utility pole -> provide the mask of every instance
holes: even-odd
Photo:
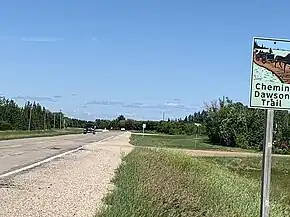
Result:
[[[31,123],[32,113],[32,107],[30,107],[29,121],[28,127],[28,131],[30,131],[31,127]]]
[[[55,125],[56,121],[56,114],[54,112],[54,130],[56,127]]]
[[[61,109],[60,111],[60,130],[61,128]]]
[[[165,117],[165,112],[163,112],[163,122]]]
[[[46,130],[46,110],[44,110],[44,130]]]

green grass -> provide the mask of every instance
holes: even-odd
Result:
[[[157,149],[141,148],[136,147],[130,154],[123,158],[122,163],[116,172],[115,178],[111,181],[115,184],[115,188],[104,198],[104,208],[96,214],[96,217],[186,217],[196,216],[211,217],[252,217],[259,216],[260,192],[260,158],[203,158],[205,157],[192,158],[181,153]],[[290,158],[274,158],[273,165],[270,205],[271,207],[271,216],[280,217],[290,216],[290,206],[289,199],[290,191],[289,178]]]
[[[17,139],[24,138],[41,137],[45,137],[62,135],[73,134],[77,134],[82,133],[82,130],[77,128],[69,128],[71,129],[55,130],[50,130],[42,131],[44,130],[34,131],[0,131],[0,140],[4,140]]]
[[[145,136],[140,135],[136,135],[132,134],[131,137],[131,143],[135,146],[142,146],[170,148],[196,149],[199,150],[211,150],[230,151],[235,152],[233,151],[244,152],[257,152],[254,150],[250,150],[238,148],[227,147],[223,146],[213,145],[208,142],[207,141],[207,137],[200,137],[181,135],[143,135]]]
[[[269,195],[282,203],[286,205],[290,205],[290,187],[289,183],[290,177],[290,157],[272,157],[271,180],[271,195]],[[234,157],[230,158],[224,157],[220,158],[217,157],[213,158],[206,158],[207,161],[211,163],[215,163],[223,166],[230,170],[230,171],[248,179],[256,180],[260,181],[261,173],[262,162],[262,158],[257,157],[235,158]]]

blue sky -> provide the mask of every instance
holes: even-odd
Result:
[[[53,111],[62,109],[67,115],[84,119],[107,118],[114,118],[119,114],[124,114],[127,118],[150,119],[161,119],[163,110],[166,118],[183,116],[203,108],[204,102],[214,100],[225,95],[232,99],[248,104],[252,37],[256,36],[289,38],[288,15],[289,1],[275,1],[275,6],[264,1],[234,1],[226,0],[216,1],[170,0],[145,0],[99,1],[95,0],[69,1],[9,0],[1,3],[0,14],[1,29],[0,34],[0,66],[1,80],[0,93],[16,100],[22,105],[26,99],[36,100]]]

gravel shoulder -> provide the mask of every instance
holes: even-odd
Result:
[[[101,200],[105,195],[110,185],[110,181],[114,174],[114,172],[121,162],[122,155],[128,153],[132,150],[133,146],[129,144],[130,133],[126,133],[105,141],[85,144],[83,151],[68,155],[27,172],[8,178],[0,180],[0,195],[1,199],[0,206],[0,217],[50,217],[54,216],[61,217],[75,216],[80,217],[94,216],[97,207],[101,206]]]

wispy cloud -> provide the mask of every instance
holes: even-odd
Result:
[[[28,42],[53,42],[62,41],[65,39],[53,37],[21,37],[21,41]]]
[[[43,101],[50,102],[57,102],[57,100],[53,98],[49,97],[39,96],[15,96],[17,97],[12,97],[12,99],[18,100],[33,101],[39,102]]]
[[[136,114],[135,113],[127,112],[124,114],[126,117],[134,117]]]
[[[88,108],[88,106],[86,105],[83,105],[79,106],[79,108]]]
[[[127,104],[123,105],[123,107],[128,108],[150,108],[151,106],[146,104],[140,103],[130,103],[132,104]]]
[[[56,98],[62,98],[62,96],[58,95],[56,95],[52,97]]]
[[[176,109],[190,111],[194,110],[196,107],[200,107],[198,105],[194,105],[188,106],[184,105],[179,102],[167,102],[163,104],[146,104],[141,102],[127,103],[120,101],[108,101],[104,100],[100,101],[93,100],[95,101],[90,101],[85,103],[85,105],[96,105],[115,106],[121,106],[125,108],[147,109],[163,109],[163,110],[167,109],[171,110],[172,109]]]
[[[143,103],[137,102],[134,103],[128,104],[124,104],[123,107],[128,108],[148,108],[151,106]]]
[[[191,111],[195,109],[196,105],[192,106],[187,106],[180,104],[169,102],[162,104],[143,104],[139,103],[127,104],[122,107],[131,108],[149,109],[157,109],[166,110],[170,110],[174,109],[181,110]]]
[[[182,105],[179,103],[172,102],[168,102],[163,105],[168,106],[174,106],[174,107]]]
[[[125,103],[120,101],[105,101],[107,100],[97,101],[96,100],[92,101],[86,102],[86,105],[118,105],[122,106],[126,104]]]

